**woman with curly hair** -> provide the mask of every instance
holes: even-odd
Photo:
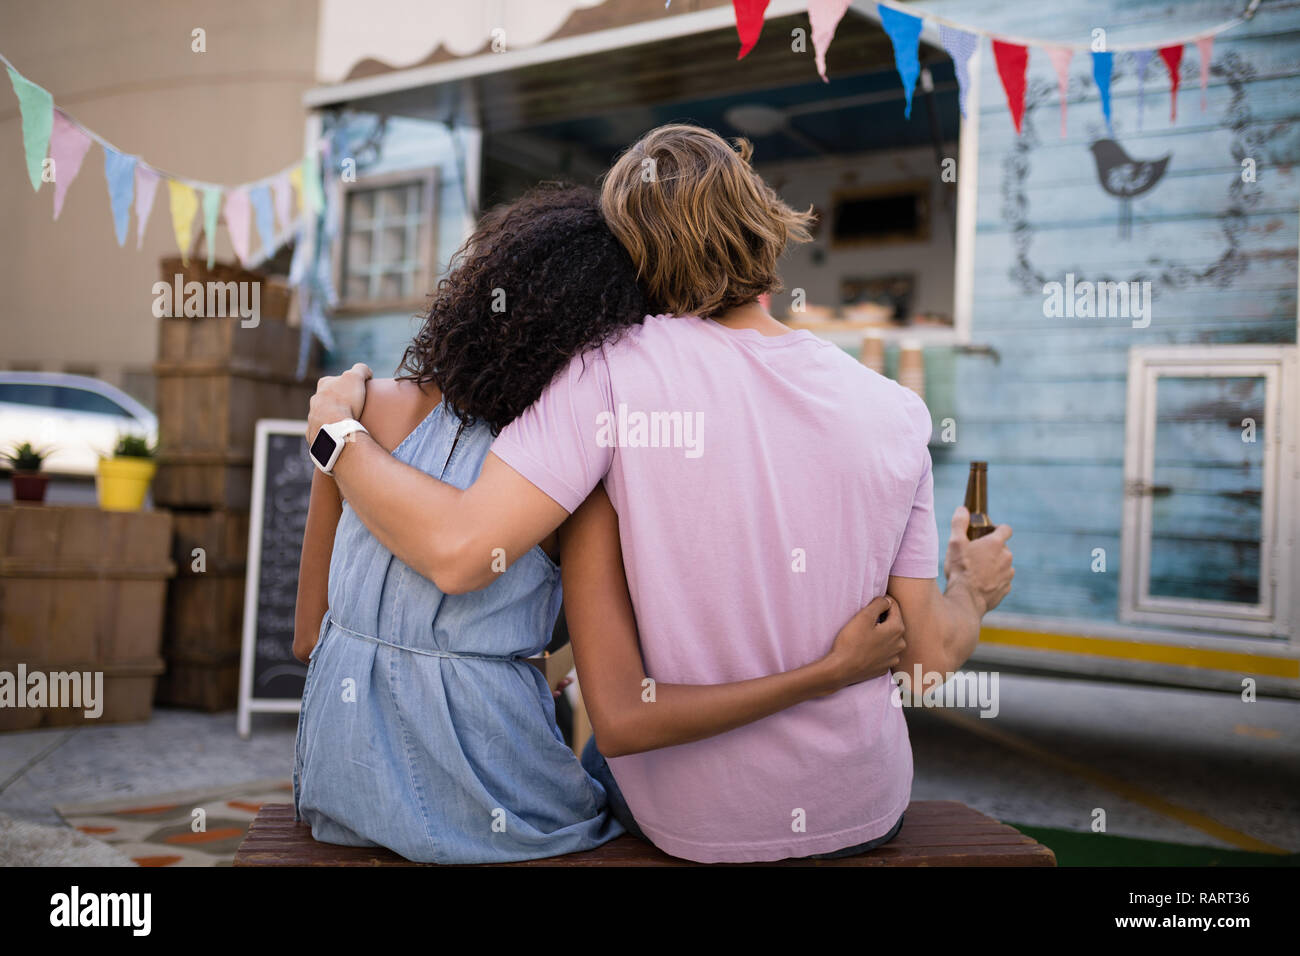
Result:
[[[526,661],[547,646],[561,601],[556,532],[522,554],[497,554],[495,579],[479,590],[450,594],[395,557],[364,525],[329,475],[314,475],[300,570],[294,653],[310,660],[299,723],[294,774],[296,811],[323,843],[385,846],[417,862],[474,863],[529,859],[589,849],[624,831],[607,805],[612,797],[564,744],[554,721],[554,700],[540,672]],[[405,353],[398,379],[369,381],[361,421],[371,438],[407,465],[463,489],[477,479],[495,435],[527,409],[572,359],[617,338],[650,312],[629,257],[607,226],[594,191],[571,187],[546,187],[486,216],[437,289],[424,324]],[[815,664],[756,680],[683,689],[664,684],[640,746],[663,747],[727,730],[883,671],[897,654],[901,623],[877,624],[884,605],[875,603],[844,628],[831,653]],[[604,585],[611,573],[625,590],[622,570],[609,563],[581,576],[580,584]],[[638,682],[628,695],[639,702],[642,689]]]

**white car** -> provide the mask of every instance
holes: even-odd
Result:
[[[97,379],[63,373],[0,371],[0,452],[12,451],[14,445],[28,441],[38,449],[49,449],[50,453],[41,469],[46,472],[70,475],[95,475],[99,457],[110,456],[121,434],[144,435],[152,445],[157,441],[157,418],[144,405],[116,387]]]

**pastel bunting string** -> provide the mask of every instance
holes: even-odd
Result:
[[[201,222],[209,265],[214,264],[217,227],[224,219],[236,254],[242,264],[253,260],[249,237],[250,206],[256,210],[263,260],[300,231],[301,218],[320,214],[325,203],[319,156],[310,151],[297,163],[261,179],[231,187],[170,173],[124,151],[78,122],[70,113],[56,105],[50,93],[21,74],[8,58],[0,54],[18,103],[22,125],[24,159],[30,184],[38,193],[45,182],[53,182],[53,216],[58,219],[71,186],[80,173],[89,150],[96,144],[102,149],[105,179],[117,243],[124,246],[133,212],[137,221],[137,248],[142,247],[144,233],[159,184],[166,182],[173,232],[183,260],[188,261],[196,221]],[[277,231],[250,197],[271,186],[281,226]]]

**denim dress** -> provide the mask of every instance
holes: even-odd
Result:
[[[320,842],[387,847],[415,862],[478,863],[540,858],[593,848],[624,832],[607,810],[606,793],[565,744],[556,726],[553,697],[540,671],[524,659],[540,653],[549,641],[561,600],[558,566],[539,548],[532,549],[482,591],[448,596],[385,549],[345,504],[336,532],[328,585],[328,611],[311,657],[298,724],[294,776],[295,810]],[[464,489],[476,479],[493,439],[483,424],[462,429],[456,416],[440,404],[393,452],[398,460]]]

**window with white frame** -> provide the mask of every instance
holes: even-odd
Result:
[[[1296,491],[1294,433],[1296,426],[1296,348],[1289,346],[1187,346],[1132,349],[1129,369],[1120,617],[1127,621],[1268,637],[1294,634],[1290,596]]]
[[[336,247],[337,284],[342,308],[369,311],[386,308],[402,308],[421,303],[432,288],[435,265],[435,169],[426,169],[361,180],[344,186],[342,236]]]

